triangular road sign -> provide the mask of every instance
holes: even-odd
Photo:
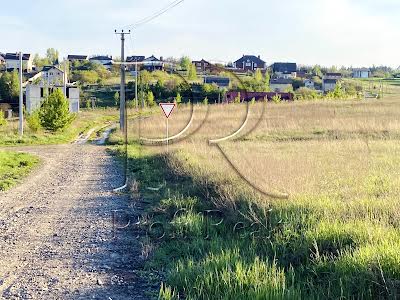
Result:
[[[164,113],[168,119],[171,114],[176,105],[175,103],[161,103],[159,104]]]

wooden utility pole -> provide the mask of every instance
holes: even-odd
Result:
[[[124,32],[124,30],[121,30],[121,32],[117,32],[117,30],[115,30],[115,34],[119,34],[121,37],[121,73],[120,94],[120,130],[124,132],[128,131],[127,130],[126,125],[127,125],[126,110],[125,87],[125,55],[125,35],[129,35],[130,33],[130,29],[128,32]]]

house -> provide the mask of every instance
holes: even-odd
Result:
[[[148,71],[163,70],[164,68],[164,62],[162,61],[162,57],[159,59],[153,55],[143,60],[143,69]]]
[[[64,71],[63,71],[59,68],[55,66],[44,66],[41,72],[41,81],[43,85],[51,86],[56,85],[63,85],[64,81]]]
[[[274,63],[272,67],[274,77],[280,79],[292,79],[297,77],[297,64],[295,63],[281,63],[277,62],[279,63]]]
[[[78,61],[84,61],[88,60],[88,55],[68,55],[67,58],[67,60],[71,62]]]
[[[340,73],[327,73],[323,76],[322,85],[322,89],[324,92],[328,92],[334,90],[339,80],[341,80],[342,76],[342,74]]]
[[[353,69],[352,76],[354,78],[369,78],[371,73],[370,69],[366,68],[360,68],[356,69]]]
[[[145,60],[145,56],[129,56],[126,58],[126,62],[131,63],[136,63],[134,62],[140,63],[144,61]],[[129,65],[128,64],[127,69],[131,71],[135,71],[136,67],[135,65]],[[139,69],[140,69],[139,65],[138,68]]]
[[[126,62],[143,62],[145,60],[145,56],[129,56],[126,58]]]
[[[271,79],[270,82],[270,87],[273,92],[285,92],[293,89],[292,82],[294,82],[290,79],[280,78],[276,78],[278,79]]]
[[[205,76],[204,79],[204,84],[214,84],[218,86],[220,88],[229,88],[230,84],[230,78],[228,77],[210,76]]]
[[[239,59],[233,63],[233,68],[248,71],[254,71],[258,69],[265,69],[266,67],[266,63],[259,57],[261,56],[248,55],[244,55]]]
[[[111,70],[112,66],[112,56],[94,56],[89,59],[89,61],[90,61],[97,64],[103,65],[106,69]]]
[[[191,62],[195,65],[197,72],[206,72],[211,70],[212,65],[207,61],[203,59],[199,61],[193,61]]]
[[[324,92],[328,92],[334,90],[339,80],[340,79],[323,79],[322,86],[322,88]]]
[[[311,79],[306,79],[302,82],[304,82],[304,85],[306,88],[313,89],[315,88],[315,84],[313,80]]]
[[[15,70],[19,70],[20,66],[20,57],[19,53],[7,53],[4,58],[6,62],[6,69],[9,71]],[[33,67],[33,56],[30,54],[23,54],[22,58],[23,64],[23,71],[28,73],[32,71]]]
[[[225,94],[224,101],[226,103],[230,103],[234,102],[239,96],[241,102],[248,102],[252,100],[253,98],[257,101],[264,101],[266,100],[271,101],[276,95],[280,96],[282,100],[288,101],[292,101],[293,99],[293,93],[268,92],[251,92],[241,91],[243,92],[237,91],[230,91]]]
[[[36,85],[30,84],[26,86],[26,109],[28,113],[32,113],[35,110],[39,108],[41,104],[45,97],[51,93],[55,88],[62,88],[61,86],[55,87],[48,87],[41,85]],[[70,112],[75,113],[79,112],[80,91],[78,87],[72,86],[67,86],[66,91],[66,97],[69,102],[69,108]]]

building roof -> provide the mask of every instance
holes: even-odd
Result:
[[[257,63],[257,65],[265,64],[265,60],[264,62],[258,55],[258,57],[254,55],[243,55],[241,58],[235,61],[236,64],[240,63],[247,60],[251,61],[255,63]]]
[[[285,63],[277,62],[279,63],[274,63],[272,67],[273,71],[273,72],[288,73],[293,73],[297,71],[297,64],[295,63]]]
[[[195,60],[191,62],[193,63],[206,63],[211,64],[209,62],[203,59],[202,59],[198,61]]]
[[[128,56],[126,59],[127,62],[141,62],[145,60],[145,56]]]
[[[336,79],[324,79],[323,82],[325,84],[336,84],[338,80]]]
[[[149,57],[144,60],[145,61],[159,61],[161,60],[157,58],[153,55]]]
[[[86,60],[88,59],[88,55],[68,55],[67,59],[70,60]]]
[[[90,60],[107,60],[111,61],[112,60],[112,56],[94,56],[89,59]]]
[[[293,80],[289,79],[277,78],[279,79],[272,79],[270,80],[270,84],[280,84],[285,85],[294,83],[293,82]]]
[[[19,53],[7,53],[4,58],[7,60],[17,60],[21,59],[19,57]],[[23,54],[23,60],[29,60],[31,56],[31,54]]]
[[[354,72],[358,71],[361,72],[370,72],[370,69],[366,68],[355,68],[351,70]]]
[[[325,74],[325,76],[340,77],[343,75],[341,73],[333,72],[329,72]]]
[[[42,72],[46,72],[52,69],[56,69],[61,72],[64,73],[61,69],[55,66],[45,66],[42,68]]]

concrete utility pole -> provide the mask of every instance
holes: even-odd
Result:
[[[20,86],[19,105],[19,133],[22,137],[24,133],[24,128],[23,123],[24,125],[23,106],[23,86],[22,88],[23,80],[23,54],[24,53],[20,52],[19,63],[19,76]]]
[[[120,31],[122,32],[117,32],[117,30],[115,30],[115,34],[119,34],[121,37],[121,73],[120,94],[120,130],[124,132],[128,131],[127,130],[126,125],[127,125],[126,114],[126,109],[125,90],[125,58],[125,35],[129,35],[130,33],[130,29],[128,32],[124,32],[124,30]]]
[[[67,61],[64,57],[64,70],[63,83],[63,87],[64,95],[67,99],[67,70],[66,70],[67,65]]]

